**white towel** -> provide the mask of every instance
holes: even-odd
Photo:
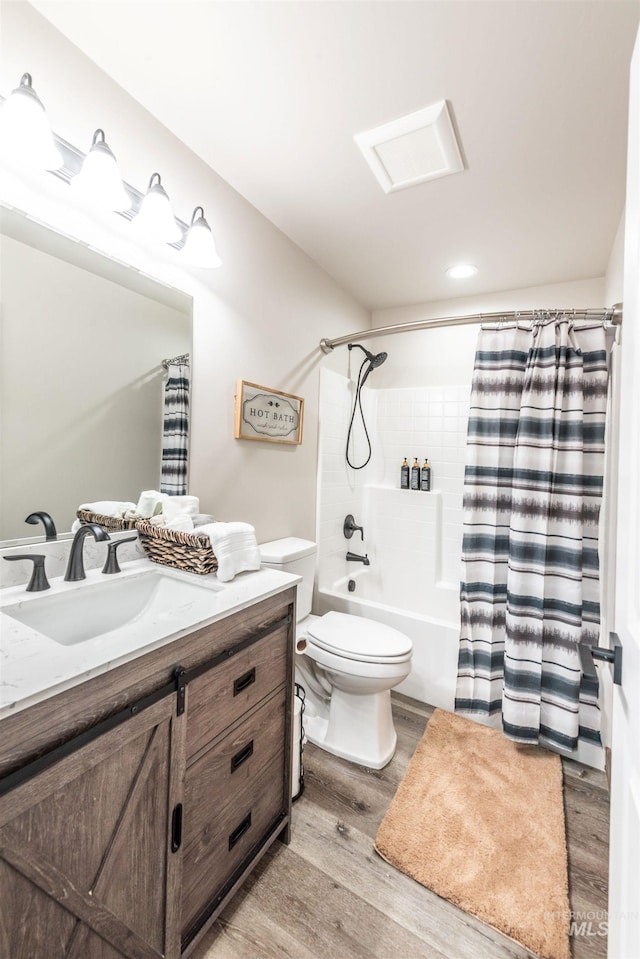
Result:
[[[128,515],[128,518],[143,518],[148,519],[162,511],[164,503],[169,497],[155,490],[147,490],[141,492],[137,505],[131,504],[132,508]]]
[[[235,522],[231,523],[215,522],[195,529],[194,532],[208,536],[214,553],[218,562],[217,578],[222,582],[229,582],[240,572],[260,569],[261,560],[256,538],[254,527],[247,523]]]
[[[210,514],[204,514],[198,513],[193,516],[193,521],[194,527],[197,527],[212,523],[214,522],[214,516]]]
[[[179,495],[174,496],[166,496],[163,502],[162,508],[167,524],[179,516],[188,516],[193,517],[197,515],[199,511],[199,500],[197,496]]]
[[[170,520],[164,522],[164,528],[175,531],[192,532],[194,527],[193,520],[190,516],[185,513],[177,515]]]
[[[129,502],[109,501],[98,501],[98,502],[82,504],[78,509],[86,510],[109,517],[122,517],[125,513],[134,508],[135,504]]]

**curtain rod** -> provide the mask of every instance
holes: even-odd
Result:
[[[161,362],[162,367],[166,370],[171,365],[190,365],[190,353],[186,353],[169,359],[163,359]]]
[[[330,353],[335,347],[359,340],[382,335],[452,326],[477,324],[487,322],[516,321],[535,321],[544,316],[565,315],[570,314],[581,320],[592,318],[610,322],[614,327],[622,323],[622,304],[619,303],[610,308],[523,310],[482,313],[429,319],[366,330],[333,339],[323,338],[320,342],[320,347],[325,354]]]

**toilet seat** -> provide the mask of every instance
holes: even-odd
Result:
[[[342,658],[358,662],[388,664],[405,662],[412,656],[412,642],[408,637],[399,631],[378,622],[363,617],[331,611],[309,623],[307,627],[307,636],[310,643],[319,648]]]

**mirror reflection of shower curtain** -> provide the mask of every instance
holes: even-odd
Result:
[[[190,378],[189,356],[187,355],[167,362],[168,373],[164,388],[163,428],[162,447],[161,480],[160,491],[170,495],[183,495],[187,493],[189,424]]]
[[[608,369],[604,327],[573,330],[567,317],[529,330],[512,329],[480,331],[473,378],[465,474],[461,630],[455,710],[487,715],[501,711],[506,736],[522,743],[538,743],[575,749],[579,738],[600,743],[597,685],[581,679],[578,642],[597,644],[600,630],[598,524],[602,494]]]

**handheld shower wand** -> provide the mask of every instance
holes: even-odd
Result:
[[[358,343],[349,343],[348,348],[350,352],[355,346],[364,352],[365,357],[359,370],[353,408],[349,425],[345,453],[347,464],[354,469],[363,469],[371,459],[372,449],[362,407],[361,391],[364,384],[371,372],[383,364],[387,358],[387,352],[381,352],[375,355]],[[349,447],[354,419],[357,407],[359,409],[363,427],[368,446],[368,454],[364,462],[357,466],[351,462],[349,454]]]

